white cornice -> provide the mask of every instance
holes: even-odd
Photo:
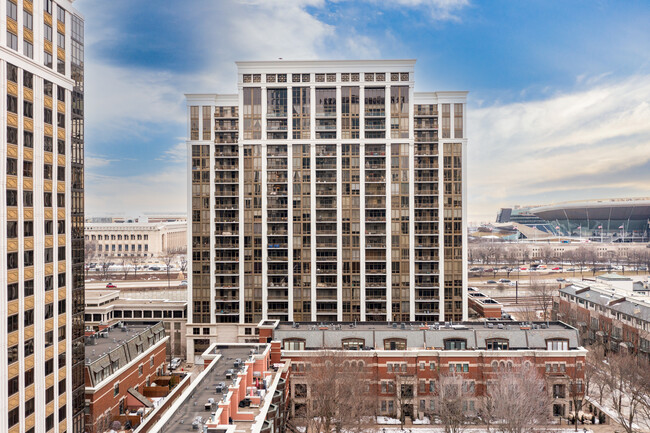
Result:
[[[286,72],[286,73],[297,72],[375,72],[412,72],[416,63],[416,59],[400,59],[398,60],[299,60],[249,61],[239,61],[235,62],[239,73]]]

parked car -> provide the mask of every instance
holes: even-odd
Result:
[[[560,282],[564,282],[567,281],[563,278],[557,278],[556,281]]]
[[[180,286],[186,286],[188,285],[188,281],[186,280],[182,280],[180,284]]]
[[[487,284],[496,284],[498,283],[494,280],[489,280],[488,279]]]
[[[106,288],[114,288],[118,287],[114,284],[109,282],[109,283],[106,284]]]
[[[181,363],[181,359],[179,358],[173,358],[170,363],[170,370],[172,371],[179,367]]]

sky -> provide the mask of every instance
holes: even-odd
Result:
[[[187,208],[186,121],[185,93],[236,93],[236,60],[367,59],[416,58],[415,91],[468,90],[468,218],[470,222],[493,222],[500,207],[588,199],[650,196],[650,1],[565,0],[259,0],[110,0],[77,0],[74,6],[85,16],[86,216],[115,215],[135,216],[158,212],[185,212]]]

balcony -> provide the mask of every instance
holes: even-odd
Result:
[[[435,196],[426,196],[422,197],[416,196],[414,200],[414,208],[419,209],[439,208],[438,198]]]
[[[238,122],[237,118],[232,120],[215,120],[215,131],[221,131],[234,132],[238,131]]]
[[[337,127],[336,123],[336,119],[317,119],[316,122],[316,131],[329,131],[327,130],[335,131]]]
[[[287,196],[288,194],[288,188],[286,184],[278,185],[273,184],[269,184],[267,187],[267,194],[270,196]]]
[[[366,197],[365,201],[365,205],[366,209],[370,209],[385,208],[386,206],[386,198],[384,197],[378,196],[380,197]]]
[[[275,251],[269,251],[268,254],[268,262],[287,262],[288,260],[288,255],[286,251],[279,250]]]
[[[438,146],[434,144],[417,144],[415,148],[415,155],[418,156],[438,156]]]
[[[285,197],[269,197],[267,203],[267,208],[270,209],[286,209],[288,206],[288,199]]]
[[[419,209],[421,210],[416,210],[414,214],[414,218],[415,222],[437,222],[439,213],[437,209],[427,210],[423,210]]]
[[[337,189],[336,185],[316,185],[316,195],[319,196],[336,196],[337,194]]]
[[[231,185],[223,186],[225,185],[220,185],[215,187],[215,191],[214,196],[217,197],[236,197],[239,195],[238,186],[236,185]]]
[[[365,163],[365,169],[368,170],[385,170],[385,162],[384,158],[378,158],[372,157],[374,158],[366,158]]]
[[[286,146],[276,145],[269,145],[267,148],[267,157],[286,157],[287,155],[287,148]]]
[[[371,240],[367,238],[366,239],[366,248],[370,249],[377,248],[386,248],[386,243],[385,239],[379,240]]]
[[[437,129],[438,127],[438,118],[436,117],[434,118],[423,118],[415,119],[414,124],[414,129],[416,130],[427,129]]]
[[[232,173],[220,172],[215,175],[215,184],[222,183],[239,183],[239,177],[237,172]]]
[[[414,115],[419,117],[426,116],[438,116],[437,105],[432,104],[430,105],[415,105],[414,111]]]
[[[230,132],[222,133],[224,132],[219,132],[215,134],[215,143],[220,144],[230,144],[237,143],[238,139],[238,133],[234,132]]]
[[[227,157],[233,158],[234,157],[238,157],[238,151],[237,146],[216,146],[214,151],[214,155],[216,158]]]
[[[366,173],[365,179],[366,183],[385,183],[386,180],[385,175],[377,173]]]
[[[286,159],[269,159],[267,162],[267,170],[286,170],[288,166]]]
[[[277,172],[269,171],[268,174],[267,178],[267,182],[270,184],[278,184],[276,183],[284,184],[288,183],[288,179],[287,172],[285,171],[281,171]]]
[[[385,196],[386,194],[386,188],[385,184],[380,184],[376,183],[374,184],[370,184],[366,185],[365,194],[367,196]]]
[[[214,116],[216,118],[238,118],[239,114],[238,107],[234,106],[230,106],[232,107],[215,107],[215,111]]]
[[[336,170],[337,166],[336,161],[336,159],[330,158],[320,158],[316,160],[316,170]],[[317,176],[318,178],[318,174],[317,172]]]
[[[367,223],[365,229],[366,236],[367,235],[385,235],[386,233],[386,224],[382,223]]]
[[[267,216],[268,222],[286,222],[288,218],[287,215],[287,211],[276,211],[278,210],[273,211],[269,210]]]
[[[319,210],[317,211],[316,220],[318,222],[336,222],[337,220],[337,213],[334,209],[334,211],[323,210]]]
[[[316,234],[318,235],[337,234],[337,224],[333,223],[317,223],[316,230]]]
[[[371,251],[366,251],[366,261],[369,262],[385,262],[386,260],[386,251],[378,250],[369,250]]]
[[[429,157],[419,157],[421,158],[416,158],[415,164],[414,165],[415,169],[438,169],[439,167],[438,161],[437,158]]]
[[[320,171],[316,173],[316,182],[319,183],[336,183],[337,181],[336,173],[334,173],[330,171]]]
[[[437,170],[433,171],[435,172],[423,172],[425,171],[416,172],[415,175],[414,182],[417,183],[438,182]]]
[[[415,244],[415,248],[438,248],[439,244],[437,240],[437,235],[436,237],[430,236],[423,236],[421,237],[417,237],[416,240]]]
[[[438,138],[438,131],[436,130],[431,130],[427,131],[415,131],[415,143],[426,143],[437,142]]]
[[[337,207],[337,202],[336,197],[316,197],[316,209],[336,209]]]

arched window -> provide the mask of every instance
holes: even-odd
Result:
[[[397,338],[394,338],[390,339],[385,339],[384,342],[384,349],[387,350],[406,350],[406,339]]]
[[[446,339],[444,340],[445,350],[462,350],[466,349],[467,343],[466,339],[454,338],[452,339]]]
[[[509,341],[506,339],[498,338],[494,338],[496,339],[490,339],[486,340],[486,344],[487,350],[508,350],[509,348]]]
[[[495,371],[498,370],[498,362],[496,361],[492,361],[491,365],[493,370]]]
[[[360,338],[344,338],[346,339],[342,339],[342,348],[345,350],[362,350],[364,346],[365,342],[365,340]]]
[[[305,339],[291,338],[289,339],[284,339],[283,342],[283,350],[304,350],[305,348]]]

